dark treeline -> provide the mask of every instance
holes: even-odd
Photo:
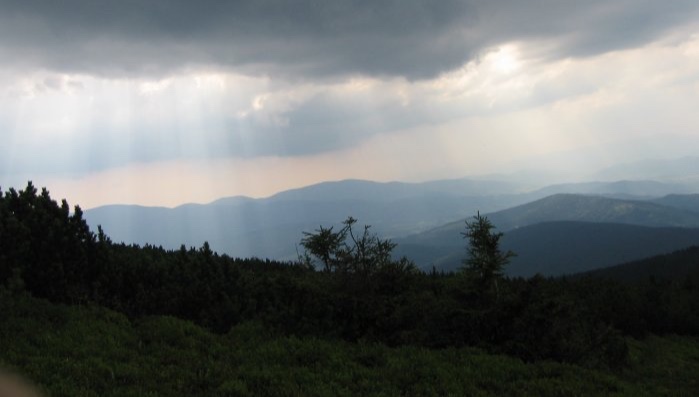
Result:
[[[234,325],[254,320],[277,334],[378,342],[391,346],[410,345],[437,348],[453,346],[475,346],[529,360],[549,359],[586,365],[610,367],[623,366],[628,357],[625,336],[642,337],[649,333],[699,335],[699,279],[695,275],[676,282],[653,278],[629,284],[600,278],[506,278],[494,273],[497,291],[486,290],[465,272],[456,274],[422,273],[407,260],[393,261],[389,255],[393,245],[370,234],[368,228],[356,236],[349,228],[336,232],[324,228],[302,240],[309,254],[296,264],[256,259],[236,259],[213,252],[208,246],[170,250],[148,245],[143,247],[114,243],[99,229],[96,234],[89,229],[78,206],[72,212],[64,200],[59,206],[45,189],[39,193],[30,182],[24,190],[0,192],[0,286],[14,292],[23,290],[54,302],[74,304],[99,304],[135,317],[146,315],[170,315],[190,320],[217,332],[226,332]],[[336,244],[324,251],[327,246],[312,246],[311,242]]]

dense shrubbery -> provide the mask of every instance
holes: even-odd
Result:
[[[0,199],[0,284],[14,290],[25,289],[34,296],[62,303],[93,303],[114,309],[134,318],[149,315],[170,315],[191,321],[222,334],[238,324],[256,320],[279,334],[382,343],[391,346],[451,347],[476,346],[530,360],[548,359],[596,366],[622,367],[629,360],[624,335],[637,336],[672,333],[699,335],[699,282],[647,281],[631,284],[593,279],[498,279],[497,299],[486,299],[470,278],[462,274],[420,273],[406,261],[392,261],[382,254],[391,247],[365,233],[367,244],[374,244],[376,256],[386,262],[379,266],[361,262],[357,269],[371,268],[371,271],[338,271],[338,262],[328,256],[327,268],[321,271],[302,264],[282,263],[257,259],[235,259],[212,252],[207,243],[199,249],[182,247],[173,251],[147,245],[143,247],[113,243],[100,229],[96,235],[89,230],[78,207],[71,214],[67,203],[56,204],[45,189],[39,193],[30,183],[24,191],[6,191]]]
[[[467,347],[434,350],[410,346],[391,348],[381,344],[361,343],[277,335],[257,322],[242,322],[223,334],[212,333],[189,322],[168,316],[147,316],[136,319],[93,305],[69,306],[54,304],[22,294],[9,295],[0,291],[0,313],[4,314],[0,326],[0,367],[19,371],[30,378],[53,397],[168,396],[460,396],[692,396],[699,386],[694,376],[699,370],[699,339],[684,337],[648,338],[643,341],[630,340],[631,358],[627,369],[613,373],[547,361],[527,363],[509,356],[487,354],[481,350]]]

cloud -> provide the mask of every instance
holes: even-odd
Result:
[[[586,166],[587,152],[575,162],[564,160],[579,148],[624,143],[598,158],[622,157],[633,160],[642,150],[631,145],[638,136],[653,137],[643,155],[682,153],[694,146],[665,144],[663,132],[691,138],[696,135],[697,115],[693,108],[699,94],[699,37],[696,32],[698,2],[680,0],[667,4],[644,0],[572,1],[419,1],[248,2],[76,1],[52,2],[0,0],[0,159],[0,183],[42,178],[76,182],[107,175],[114,184],[130,175],[146,185],[161,172],[173,186],[188,178],[225,184],[240,179],[241,190],[254,179],[264,180],[268,192],[315,181],[348,177],[391,179],[429,179],[525,168],[550,155],[546,168],[557,162],[578,168]],[[197,164],[218,163],[215,173]],[[187,172],[170,165],[195,164]]]
[[[188,1],[133,0],[120,2],[80,0],[53,2],[18,0],[5,0],[0,3],[0,57],[18,67],[44,68],[65,73],[79,73],[106,76],[159,76],[199,68],[222,68],[248,74],[278,76],[289,79],[318,79],[348,76],[404,77],[411,80],[430,78],[457,68],[503,42],[526,41],[541,42],[540,56],[551,59],[573,56],[588,56],[641,45],[655,39],[669,30],[696,20],[699,13],[699,3],[692,0],[677,0],[663,3],[650,0],[539,0],[523,2],[518,0],[485,1],[469,0],[421,1],[415,0],[339,1],[325,2],[310,0],[290,2],[280,0],[223,2],[214,0]]]
[[[412,129],[439,130],[443,124],[455,129],[451,139],[463,135],[475,136],[468,142],[493,140],[515,142],[519,151],[531,151],[527,141],[540,145],[582,145],[612,137],[626,139],[638,133],[648,134],[664,130],[680,134],[691,134],[697,120],[692,107],[699,92],[699,36],[679,44],[656,43],[637,49],[613,52],[595,57],[544,62],[526,58],[528,47],[508,43],[461,67],[430,80],[410,81],[403,78],[354,78],[338,81],[293,82],[229,73],[180,74],[161,79],[107,79],[91,76],[39,72],[14,80],[9,75],[0,85],[0,133],[5,143],[0,149],[0,168],[5,173],[84,174],[128,165],[174,161],[195,161],[232,158],[297,157],[339,152],[358,147],[365,148],[377,136],[403,135]],[[430,147],[423,143],[414,143],[419,151]],[[504,125],[497,120],[516,120]],[[521,140],[522,134],[534,137]],[[497,153],[487,153],[491,160]]]

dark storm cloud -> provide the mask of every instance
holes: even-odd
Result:
[[[418,1],[414,0],[338,1],[201,1],[128,0],[122,1],[74,0],[57,1],[0,0],[0,54],[6,64],[103,75],[157,75],[189,67],[207,66],[237,69],[246,73],[279,75],[308,78],[353,74],[426,78],[459,66],[490,46],[513,40],[544,40],[550,45],[546,57],[584,56],[637,45],[652,40],[670,28],[696,19],[699,3],[694,0],[675,0],[671,2],[628,0],[594,0],[482,1],[470,0]]]

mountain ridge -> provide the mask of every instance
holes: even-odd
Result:
[[[84,211],[88,224],[94,228],[99,224],[116,241],[143,244],[148,243],[174,249],[183,244],[187,246],[199,246],[207,240],[214,250],[234,256],[249,257],[253,256],[287,260],[296,258],[297,246],[304,232],[311,232],[321,226],[338,225],[349,216],[355,217],[363,224],[372,225],[372,231],[385,238],[398,239],[424,232],[455,221],[457,225],[450,237],[459,241],[463,220],[479,211],[483,213],[492,213],[529,202],[543,193],[536,192],[491,195],[485,194],[501,189],[516,189],[515,185],[489,181],[473,181],[465,179],[414,183],[393,182],[389,183],[354,180],[322,183],[261,199],[238,196],[223,198],[208,204],[187,204],[172,208],[119,205],[104,206]],[[481,190],[484,185],[491,186],[493,190]],[[319,189],[325,191],[325,196],[316,194]],[[345,197],[345,192],[351,192],[351,196]],[[385,193],[372,193],[378,189]],[[608,189],[613,192],[615,184]],[[599,184],[595,184],[595,189],[599,190]],[[639,182],[640,187],[647,182]]]
[[[510,276],[530,277],[538,273],[547,276],[557,276],[578,273],[606,267],[667,253],[695,245],[699,245],[699,228],[657,227],[610,223],[563,221],[539,223],[516,229],[504,234],[501,240],[501,250],[512,250],[516,255],[505,269],[505,273]],[[441,245],[399,244],[396,248],[396,256],[405,255],[415,260],[422,269],[429,270],[433,268],[444,271],[454,271],[461,267],[463,261],[467,256],[466,247],[468,242],[461,238],[459,242]]]
[[[492,213],[485,213],[498,231],[505,232],[521,227],[549,221],[578,221],[632,224],[646,226],[699,227],[699,214],[681,209],[639,200],[623,200],[604,197],[573,194],[555,194],[541,199]],[[429,230],[415,235],[407,236],[400,241],[404,243],[414,244],[432,241],[457,241],[464,228],[464,222],[469,218],[465,218]]]

